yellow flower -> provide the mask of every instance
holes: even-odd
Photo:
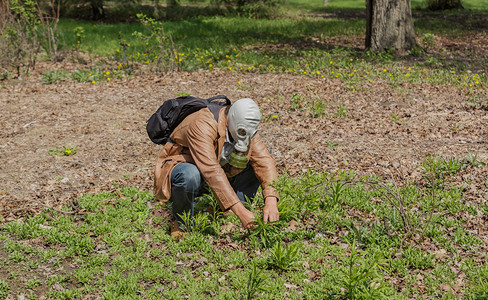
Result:
[[[107,81],[110,81],[112,79],[108,78],[107,77]]]
[[[108,71],[107,70],[106,75],[109,75],[111,73]]]
[[[97,83],[95,82],[97,81],[92,81],[93,84]]]
[[[65,150],[65,154],[69,154],[73,151],[70,150]]]
[[[320,71],[315,72],[319,75],[320,75]]]

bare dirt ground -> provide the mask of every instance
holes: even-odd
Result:
[[[375,174],[384,178],[392,176],[397,180],[419,179],[420,171],[419,164],[430,154],[463,159],[470,152],[478,155],[477,160],[488,162],[488,110],[471,105],[461,92],[451,86],[413,86],[406,84],[393,91],[387,83],[379,81],[363,86],[355,92],[348,90],[337,80],[282,74],[246,74],[215,70],[140,76],[101,84],[65,82],[53,85],[41,84],[36,76],[6,82],[0,92],[0,222],[12,220],[24,214],[36,213],[43,205],[58,208],[85,193],[91,193],[114,188],[114,183],[133,186],[147,190],[152,190],[152,167],[161,146],[153,144],[146,135],[145,122],[163,101],[183,91],[203,98],[225,93],[233,101],[247,96],[255,99],[262,109],[264,121],[260,126],[261,133],[275,158],[280,171],[296,176],[307,170],[332,171],[337,169],[355,170],[362,174]],[[486,201],[488,166],[479,166],[462,172],[455,180],[466,183],[466,201]],[[309,112],[290,109],[293,94],[300,94],[306,102],[318,96],[327,103],[326,116],[311,119]],[[51,155],[48,150],[77,147],[77,154],[70,156]],[[346,115],[338,118],[337,113],[339,105],[344,105]],[[486,225],[486,220],[479,219],[479,229]],[[57,68],[48,62],[42,69]]]

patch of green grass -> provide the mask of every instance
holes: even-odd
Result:
[[[4,280],[0,280],[0,298],[6,298],[9,293],[9,287],[8,283]]]
[[[358,50],[346,45],[330,44],[330,38],[355,39],[364,34],[365,22],[364,18],[341,16],[340,10],[364,11],[364,1],[331,1],[325,9],[320,1],[288,2],[284,4],[285,10],[294,12],[277,19],[252,19],[236,16],[201,17],[175,22],[163,22],[165,38],[171,36],[173,42],[162,51],[161,38],[150,34],[150,30],[141,24],[95,24],[62,19],[59,24],[61,44],[68,48],[75,48],[87,53],[106,57],[116,65],[109,68],[110,76],[101,71],[102,76],[89,75],[83,70],[74,71],[70,76],[75,81],[99,83],[119,78],[123,67],[130,74],[133,65],[161,71],[163,66],[170,64],[177,70],[213,69],[217,68],[231,72],[268,73],[289,73],[327,80],[334,78],[340,80],[351,93],[367,89],[368,84],[385,81],[394,88],[407,84],[420,85],[428,83],[454,86],[471,99],[481,96],[479,91],[488,86],[486,75],[479,67],[479,61],[459,63],[444,55],[427,53],[430,49],[437,48],[435,39],[454,34],[462,36],[469,33],[469,26],[465,26],[460,22],[433,17],[416,19],[415,24],[420,43],[415,64],[397,57],[391,51],[375,52]],[[310,117],[322,117],[328,107],[322,100],[316,99],[309,102]],[[304,17],[310,12],[327,12],[328,18]],[[83,28],[84,38],[80,41],[74,28]],[[344,116],[344,106],[338,106],[336,116]],[[483,6],[473,0],[464,4],[470,7]],[[239,84],[237,89],[248,89],[249,87]],[[420,7],[421,1],[415,1],[412,5]],[[471,19],[468,11],[465,19]],[[453,30],[452,25],[461,24]],[[464,14],[457,10],[454,14]],[[136,38],[141,35],[148,38]],[[454,13],[441,12],[449,15]],[[477,74],[473,69],[480,70]]]
[[[66,71],[57,69],[56,69],[52,71],[47,71],[43,74],[41,78],[41,82],[45,84],[53,84],[61,82],[66,80],[68,75]]]
[[[450,284],[458,275],[452,268],[460,265],[467,279],[459,291],[470,297],[482,296],[485,285],[487,263],[469,258],[469,253],[475,253],[482,245],[480,239],[465,228],[466,220],[457,217],[459,213],[470,211],[463,203],[463,191],[461,187],[429,186],[421,182],[404,183],[398,187],[373,176],[356,181],[354,172],[339,171],[334,173],[304,173],[296,177],[281,175],[275,185],[280,193],[280,222],[264,224],[261,219],[262,196],[250,206],[258,218],[254,232],[241,229],[239,219],[234,215],[225,217],[217,212],[201,211],[197,220],[188,220],[190,231],[185,237],[178,240],[170,236],[167,221],[155,210],[166,209],[163,205],[147,206],[154,195],[131,187],[119,187],[114,191],[82,196],[65,210],[78,210],[69,215],[46,211],[22,221],[5,223],[0,228],[0,264],[7,277],[0,282],[0,293],[7,296],[30,290],[34,297],[45,284],[47,297],[69,299],[97,296],[105,298],[162,298],[199,297],[280,299],[285,298],[342,298],[393,299],[418,295],[437,297],[451,297],[435,288],[442,284]],[[455,159],[428,158],[435,167],[424,167],[424,171],[449,180],[459,169]],[[446,251],[444,257],[419,245],[421,238]],[[411,226],[421,226],[416,230],[406,230],[398,205],[400,198]],[[198,199],[197,208],[215,205],[216,200],[210,195]],[[422,292],[412,284],[420,278],[426,289]],[[46,277],[41,271],[47,269],[56,270],[55,276]],[[431,195],[433,187],[436,194],[435,201],[423,195]],[[398,291],[395,283],[406,281]],[[391,197],[390,191],[401,196]],[[287,224],[296,220],[293,227]]]

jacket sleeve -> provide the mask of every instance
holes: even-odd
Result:
[[[270,196],[275,196],[273,197],[279,198],[278,192],[272,185],[273,182],[277,181],[277,171],[274,159],[268,151],[264,143],[260,137],[257,133],[253,138],[251,144],[251,150],[250,163],[258,179],[261,183],[263,198]]]
[[[188,147],[197,167],[198,167],[205,180],[214,193],[222,209],[225,211],[240,201],[235,193],[228,180],[222,167],[220,166],[216,151],[216,146],[218,135],[217,128],[217,124],[214,120],[205,119],[196,119],[188,129],[187,135],[188,139]]]

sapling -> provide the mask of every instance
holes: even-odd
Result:
[[[288,246],[284,247],[281,242],[276,242],[272,249],[270,250],[271,256],[269,263],[273,266],[282,270],[288,270],[296,261],[299,250],[298,245],[294,244],[289,244]]]
[[[251,272],[249,273],[248,280],[245,293],[241,295],[241,299],[245,299],[249,300],[254,298],[254,295],[258,292],[264,292],[265,290],[265,282],[268,278],[263,274],[263,270],[257,268],[255,263],[252,264]]]

